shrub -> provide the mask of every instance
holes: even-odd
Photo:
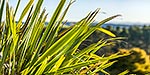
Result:
[[[82,42],[96,30],[98,30],[107,34],[113,37],[115,37],[115,35],[109,31],[106,30],[100,27],[101,25],[110,20],[120,15],[117,15],[113,16],[106,19],[98,23],[96,26],[92,27],[91,25],[96,15],[99,11],[99,9],[95,10],[95,11],[90,13],[84,18],[68,29],[63,32],[59,34],[59,32],[62,26],[62,22],[67,12],[71,5],[74,1],[70,1],[63,14],[61,12],[65,4],[66,0],[60,0],[60,2],[48,24],[44,30],[45,23],[46,17],[47,19],[47,15],[44,8],[42,12],[41,11],[41,7],[44,0],[38,0],[37,4],[34,6],[33,4],[34,0],[30,0],[22,12],[18,22],[15,22],[15,18],[17,14],[19,5],[21,0],[18,0],[17,6],[14,11],[13,7],[11,9],[8,2],[7,1],[5,5],[5,0],[2,0],[0,12],[0,20],[0,50],[1,54],[0,65],[0,73],[6,75],[6,74],[13,75],[20,74],[25,75],[29,75],[36,74],[34,75],[45,74],[80,74],[82,68],[88,68],[89,65],[101,62],[100,66],[96,67],[96,69],[94,70],[89,70],[85,73],[90,74],[94,74],[99,71],[101,71],[107,74],[108,74],[104,69],[108,67],[115,62],[108,62],[108,60],[113,59],[124,56],[126,55],[121,55],[115,54],[111,56],[107,57],[100,57],[95,55],[94,53],[100,48],[110,43],[106,42],[109,40],[103,40],[103,39],[96,43],[94,43],[87,47],[79,51],[78,52],[78,48]],[[4,12],[3,11],[4,5],[6,8],[6,18],[2,23],[2,16]],[[25,17],[25,15],[28,15],[24,24],[22,21]],[[97,56],[95,57],[92,56]]]

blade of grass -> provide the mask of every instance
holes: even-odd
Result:
[[[13,40],[13,43],[11,44],[10,51],[10,60],[9,64],[13,63],[12,64],[12,69],[10,66],[9,69],[10,67],[9,71],[9,74],[11,74],[12,71],[12,73],[13,75],[15,72],[15,49],[17,45],[18,40],[18,36],[16,30],[17,29],[16,24],[14,19],[12,10],[9,10],[9,6],[7,2],[7,7],[6,5],[7,11],[6,9],[7,13],[6,15],[8,15],[8,19],[11,31]],[[13,60],[11,63],[11,59],[13,59]],[[11,72],[10,69],[11,70],[12,70]]]
[[[58,37],[58,33],[60,29],[62,22],[68,11],[70,7],[70,6],[74,3],[70,1],[70,2],[62,15],[58,21],[58,24],[57,22],[56,26],[53,31],[50,32],[49,35],[52,35],[48,38],[47,36],[48,42],[47,40],[48,45],[47,43],[46,47],[43,52],[45,52],[45,50],[46,50],[56,41],[56,37]]]
[[[116,35],[109,31],[103,28],[100,28],[100,27],[96,29],[112,37],[116,37]]]
[[[1,25],[2,19],[4,6],[5,4],[5,0],[3,0],[1,5],[0,12],[0,27]]]
[[[34,1],[35,0],[30,0],[24,9],[19,19],[17,26],[19,29],[21,26],[21,24],[24,17],[27,13],[31,6]],[[17,13],[17,10],[16,11]]]
[[[59,60],[58,60],[54,66],[49,72],[49,73],[52,72],[57,72],[57,71],[61,65],[65,58],[65,57],[66,56],[62,55]]]
[[[42,75],[46,66],[44,65],[46,65],[48,60],[47,61],[47,57],[42,63],[42,64],[36,72],[35,75]]]
[[[124,72],[117,74],[120,75],[125,75],[129,73],[129,70],[127,70],[123,71]]]
[[[34,55],[33,54],[31,61],[32,59],[32,63],[30,64],[32,64],[36,61],[38,53],[39,52],[41,51],[39,50],[41,46],[45,40],[46,37],[48,36],[50,35],[48,35],[51,28],[52,28],[58,17],[66,1],[67,0],[61,0],[55,12],[54,13],[54,14],[51,19],[45,31],[44,32],[43,36],[42,37],[40,40],[35,52]]]
[[[116,16],[112,16],[101,21],[95,26],[98,27],[99,27],[105,23],[119,16],[122,16],[120,15],[114,15]]]
[[[18,6],[19,8],[20,2],[22,0],[18,0],[17,4],[14,15],[15,17],[18,10]]]

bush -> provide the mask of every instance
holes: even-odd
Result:
[[[20,74],[25,75],[31,75],[36,74],[34,75],[49,74],[57,74],[55,75],[64,74],[80,74],[81,70],[84,68],[88,68],[89,65],[98,63],[98,62],[102,63],[94,70],[90,70],[90,69],[85,73],[90,74],[94,74],[100,71],[104,72],[104,73],[108,74],[104,69],[108,67],[115,62],[108,62],[108,60],[113,59],[124,56],[126,55],[121,55],[115,54],[111,56],[107,57],[100,57],[95,55],[94,53],[99,49],[104,46],[108,44],[107,40],[103,40],[103,39],[98,42],[91,45],[81,50],[78,50],[78,48],[82,42],[96,30],[98,30],[107,34],[113,37],[115,37],[115,35],[109,31],[106,30],[100,27],[101,25],[110,20],[120,15],[117,15],[113,16],[106,19],[98,23],[96,26],[92,27],[90,26],[93,22],[93,20],[98,12],[99,12],[99,9],[95,10],[95,11],[90,13],[84,18],[68,29],[59,34],[59,32],[62,26],[62,22],[67,12],[71,5],[74,1],[71,0],[67,7],[62,15],[60,15],[63,8],[65,4],[66,0],[60,0],[60,2],[48,24],[44,30],[45,25],[45,21],[47,17],[47,15],[44,8],[42,12],[40,11],[41,7],[44,0],[38,0],[37,4],[34,7],[33,2],[35,0],[30,0],[22,12],[18,22],[15,22],[15,18],[17,14],[19,5],[21,0],[18,0],[17,6],[14,11],[10,7],[8,1],[5,5],[5,0],[2,0],[0,12],[0,20],[0,50],[1,54],[0,65],[0,74],[7,75],[7,74],[12,75]],[[4,5],[6,8],[6,19],[2,22],[3,16],[2,18]],[[25,15],[28,15],[24,24],[22,21],[25,17]]]
[[[116,73],[115,70],[118,70],[119,73],[119,71],[121,72],[125,70],[129,70],[129,74],[146,75],[144,74],[150,73],[150,56],[146,54],[147,53],[143,50],[139,48],[132,48],[128,50],[125,49],[121,49],[119,50],[120,54],[127,54],[132,53],[128,56],[122,57],[121,58],[117,58],[118,62],[114,64],[110,67],[112,69],[109,69],[113,72],[112,73]],[[113,71],[114,69],[114,72]]]

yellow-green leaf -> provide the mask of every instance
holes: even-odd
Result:
[[[112,37],[116,37],[116,35],[109,31],[103,28],[100,28],[100,27],[96,29]]]

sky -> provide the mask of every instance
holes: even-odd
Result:
[[[65,20],[72,21],[78,21],[85,17],[90,11],[94,11],[95,9],[99,8],[101,9],[99,14],[97,16],[95,20],[98,21],[100,21],[106,18],[117,14],[121,14],[122,16],[115,19],[109,22],[114,23],[150,23],[150,0],[76,0],[76,1],[71,7],[65,19]],[[48,19],[49,18],[52,16],[52,15],[54,11],[60,0],[44,0],[43,7],[41,8],[46,8],[47,13],[49,13]],[[21,5],[20,3],[19,11],[22,11],[25,6],[28,2],[28,0],[21,0]],[[16,5],[17,0],[9,0],[9,4],[13,7],[17,6]],[[16,12],[20,15],[17,15],[18,17],[20,16],[21,12]],[[69,0],[67,0],[67,4]],[[36,2],[36,0],[35,0],[35,4]],[[105,14],[103,13],[104,11],[105,13]],[[49,19],[46,20],[49,21]]]

